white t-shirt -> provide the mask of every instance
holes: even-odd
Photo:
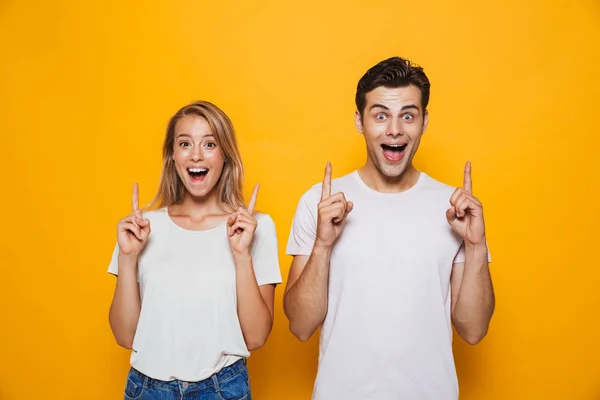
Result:
[[[347,200],[354,202],[354,210],[348,215],[346,225],[331,253],[327,315],[321,328],[319,364],[313,395],[313,400],[457,400],[458,386],[452,351],[450,276],[453,263],[464,262],[462,239],[452,231],[445,214],[454,188],[441,183],[422,173],[414,187],[399,193],[381,193],[368,188],[356,171],[332,181],[332,193],[343,192]],[[317,184],[304,194],[298,205],[287,247],[289,255],[310,255],[316,236],[317,208],[321,194],[321,185]]]
[[[141,301],[141,312],[132,348],[131,363],[133,367],[151,378],[166,381],[177,379],[192,382],[203,380],[225,367],[250,354],[245,344],[237,313],[235,266],[228,242],[225,222],[213,229],[202,231],[191,231],[178,226],[169,216],[166,208],[143,213],[150,220],[151,233],[138,262],[138,277]],[[258,224],[251,248],[253,266],[258,285],[281,283],[275,226],[270,216],[260,213],[255,213]],[[118,275],[118,244],[114,251],[108,272]]]

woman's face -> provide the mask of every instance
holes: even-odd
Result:
[[[206,119],[197,115],[187,115],[178,120],[175,126],[174,139],[173,158],[178,175],[191,196],[196,197],[204,197],[210,194],[218,182],[224,166],[224,157]]]

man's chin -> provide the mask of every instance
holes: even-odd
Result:
[[[405,163],[401,162],[394,164],[388,162],[384,162],[377,168],[379,173],[386,178],[391,179],[395,179],[401,177],[405,172],[407,168]]]

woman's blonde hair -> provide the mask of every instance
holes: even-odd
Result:
[[[169,121],[163,147],[163,164],[161,180],[157,195],[149,208],[164,207],[181,203],[185,197],[186,189],[177,172],[173,158],[175,137],[175,126],[180,119],[189,115],[202,117],[207,121],[219,148],[223,155],[224,163],[223,169],[217,185],[220,201],[233,209],[243,207],[244,203],[242,187],[243,183],[243,168],[240,154],[237,145],[234,128],[232,122],[224,112],[212,103],[205,101],[198,101],[182,107]]]

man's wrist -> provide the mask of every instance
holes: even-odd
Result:
[[[314,244],[313,248],[312,253],[316,255],[322,255],[328,257],[329,257],[333,248],[333,245],[327,245],[317,240]]]
[[[487,261],[488,257],[488,249],[486,239],[485,241],[485,237],[482,242],[478,243],[471,243],[465,242],[465,254],[467,259],[471,259],[476,260],[481,259]]]

